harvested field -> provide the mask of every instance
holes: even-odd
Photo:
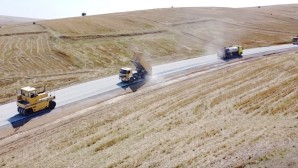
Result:
[[[28,23],[6,25],[0,28],[0,88],[0,104],[14,100],[14,95],[17,88],[29,85],[48,85],[50,89],[55,89],[81,82],[116,74],[121,66],[131,66],[129,61],[134,50],[138,50],[144,53],[145,57],[154,65],[216,53],[220,47],[235,44],[239,44],[247,48],[279,44],[290,43],[291,37],[297,34],[298,15],[292,13],[297,9],[297,5],[283,5],[258,8],[245,8],[241,9],[225,8],[179,8],[159,9],[102,15],[70,18],[53,20],[37,21],[36,24]]]
[[[298,52],[292,52],[285,54],[278,54],[210,72],[203,74],[195,72],[177,79],[171,77],[165,78],[163,83],[147,86],[135,92],[106,101],[86,110],[80,115],[70,119],[35,129],[21,135],[13,136],[0,142],[0,166],[5,167],[277,167],[298,167],[298,161],[298,63]],[[134,100],[130,103],[124,103],[124,100]]]

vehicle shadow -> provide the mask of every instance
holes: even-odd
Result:
[[[241,55],[239,56],[235,56],[231,58],[225,59],[223,60],[226,62],[227,62],[237,59],[242,59],[244,57]]]
[[[131,91],[135,92],[140,88],[145,85],[148,81],[149,80],[140,80],[142,81],[137,81],[131,84],[127,83],[125,83],[121,82],[116,85],[118,86],[125,90],[128,89],[133,90]]]
[[[17,115],[13,116],[10,118],[8,120],[12,126],[12,127],[16,129],[23,126],[31,120],[40,116],[50,113],[53,110],[51,109],[45,109],[36,113],[31,114],[31,115],[26,116],[19,114],[15,114]]]

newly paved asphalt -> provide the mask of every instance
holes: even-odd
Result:
[[[126,84],[120,83],[117,75],[116,75],[76,85],[59,90],[57,90],[53,93],[56,97],[56,101],[57,105],[56,108],[88,98],[94,96],[114,90],[120,87],[125,87]],[[206,65],[219,64],[217,65],[228,63],[225,61],[220,59],[215,55],[209,55],[195,58],[161,65],[153,66],[153,76],[162,76],[170,74],[192,68],[201,66]],[[16,103],[14,102],[0,106],[0,127],[7,125],[22,119],[26,118],[26,116],[18,115]],[[295,48],[298,50],[298,45],[287,44],[285,45],[280,45],[274,46],[249,49],[244,49],[243,57],[253,57],[260,56],[260,54],[267,54],[284,51]]]

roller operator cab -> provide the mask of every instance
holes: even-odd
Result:
[[[28,86],[28,87],[21,88],[18,92],[17,97],[17,109],[20,114],[25,115],[29,115],[36,112],[40,111],[44,109],[54,109],[56,105],[57,104],[53,101],[55,98],[55,96],[47,95],[49,94],[45,91],[45,87],[37,88],[37,89],[33,87]]]
[[[221,58],[222,59],[227,59],[235,57],[238,57],[242,55],[243,51],[243,47],[239,45],[235,45],[233,46],[225,47],[221,48],[217,54],[217,56]]]

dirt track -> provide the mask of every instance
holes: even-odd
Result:
[[[103,15],[43,21],[37,21],[36,24],[26,23],[15,25],[8,25],[0,28],[0,88],[0,103],[14,100],[16,90],[21,87],[29,85],[48,85],[49,89],[58,88],[93,79],[116,74],[121,66],[130,66],[130,59],[134,50],[141,50],[153,65],[214,53],[221,47],[233,44],[240,44],[247,48],[272,45],[290,42],[292,36],[297,34],[298,17],[293,11],[297,11],[297,5],[286,5],[257,8],[234,9],[230,8],[179,8],[159,9]]]
[[[222,69],[202,75],[198,72],[179,79],[167,81],[163,83],[142,88],[136,92],[109,100],[87,109],[78,116],[64,121],[53,123],[49,126],[34,130],[2,140],[0,146],[0,164],[4,167],[251,167],[298,167],[298,161],[298,73],[298,52],[267,57],[232,67]],[[9,153],[3,153],[10,149]]]

